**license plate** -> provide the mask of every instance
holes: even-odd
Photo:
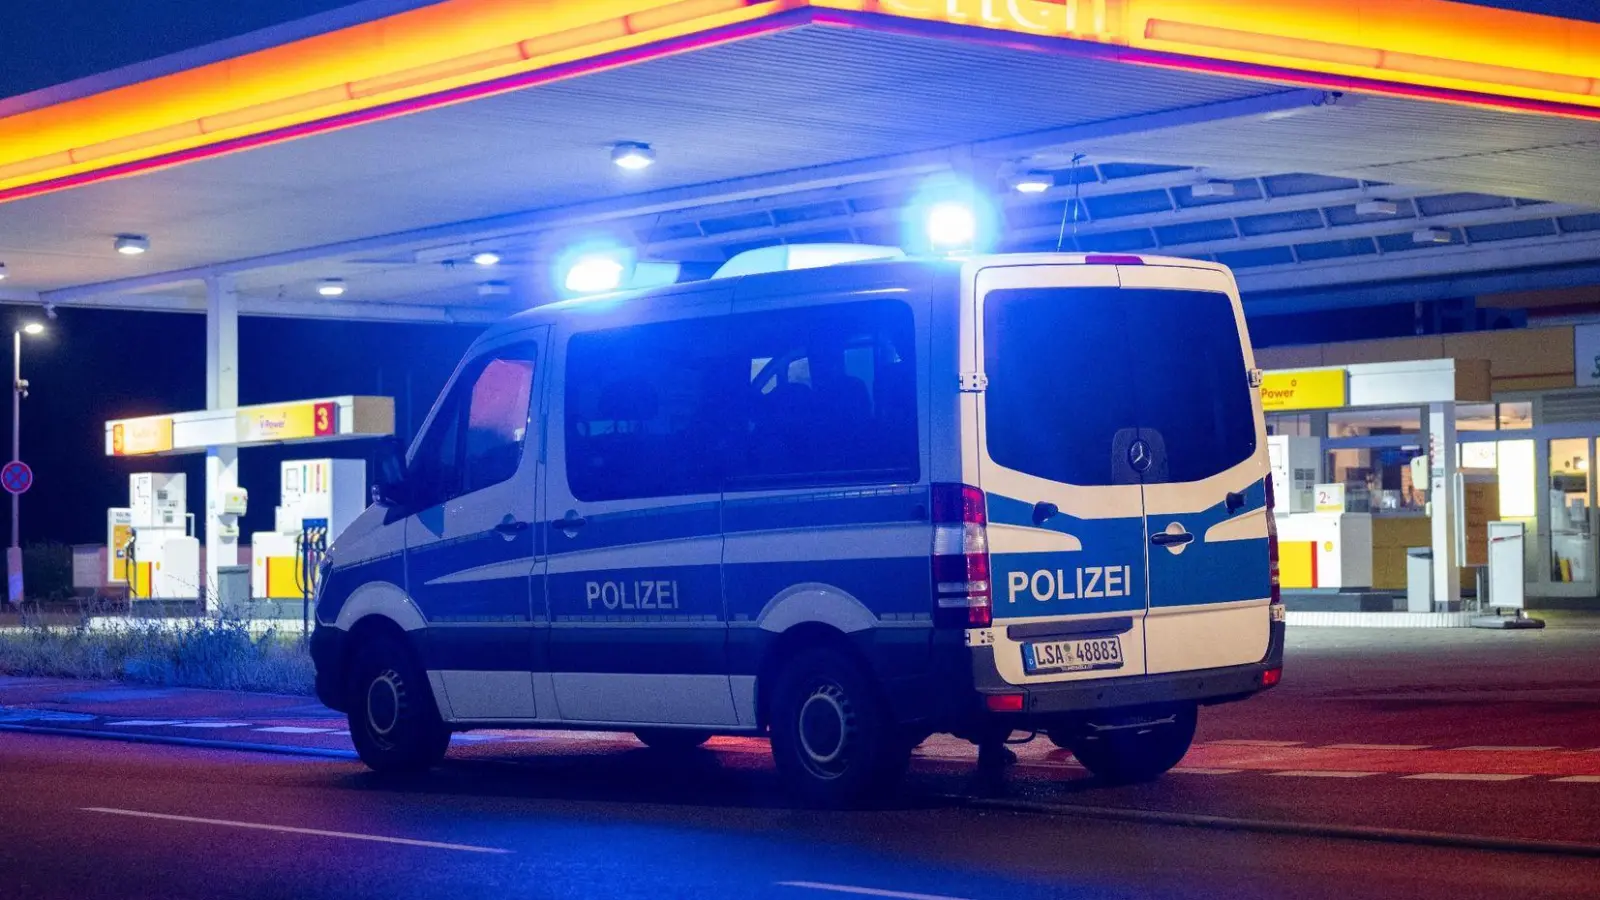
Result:
[[[1030,674],[1050,672],[1070,672],[1121,668],[1124,663],[1119,637],[1033,643],[1023,644],[1023,655],[1025,671]]]

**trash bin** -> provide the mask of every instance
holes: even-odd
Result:
[[[218,566],[217,603],[216,614],[225,617],[248,617],[251,612],[251,597],[250,566]]]
[[[1433,555],[1430,547],[1407,548],[1407,612],[1431,612],[1433,607],[1432,571],[1433,567]]]

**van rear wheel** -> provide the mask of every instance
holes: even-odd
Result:
[[[392,634],[371,634],[357,649],[351,666],[346,708],[351,738],[362,762],[379,774],[416,774],[440,763],[448,750],[451,732],[438,713],[427,677],[408,646]]]
[[[711,736],[710,732],[696,730],[659,728],[661,729],[642,729],[634,732],[637,739],[651,749],[666,752],[683,752],[702,746]]]
[[[1071,749],[1078,761],[1096,777],[1111,784],[1129,784],[1154,780],[1178,764],[1187,753],[1193,741],[1197,720],[1197,707],[1187,706],[1165,716],[1146,715],[1104,723],[1101,731],[1091,727],[1071,740]]]
[[[804,805],[831,808],[859,806],[887,794],[897,785],[908,764],[912,747],[907,739],[895,726],[870,676],[853,659],[831,647],[806,651],[789,662],[778,674],[771,702],[771,745],[778,770],[789,791]]]

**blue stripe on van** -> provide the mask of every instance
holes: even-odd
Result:
[[[1242,491],[1244,503],[1230,513],[1224,501],[1199,512],[1150,517],[1151,532],[1163,531],[1169,522],[1178,522],[1197,539],[1178,554],[1153,546],[1150,551],[1151,606],[1156,607],[1175,607],[1263,599],[1270,595],[1270,581],[1267,538],[1207,543],[1203,537],[1211,527],[1265,508],[1265,480],[1258,480]]]
[[[990,492],[986,497],[989,522],[1068,534],[1078,539],[1084,549],[1070,552],[994,553],[991,557],[994,617],[1000,619],[1045,616],[1064,616],[1139,611],[1145,609],[1145,528],[1142,516],[1101,519],[1081,519],[1060,513],[1038,526],[1033,521],[1034,504]]]

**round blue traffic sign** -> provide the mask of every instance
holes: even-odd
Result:
[[[0,485],[10,494],[20,494],[26,492],[31,486],[33,482],[33,474],[30,467],[18,459],[5,464],[0,470]]]

